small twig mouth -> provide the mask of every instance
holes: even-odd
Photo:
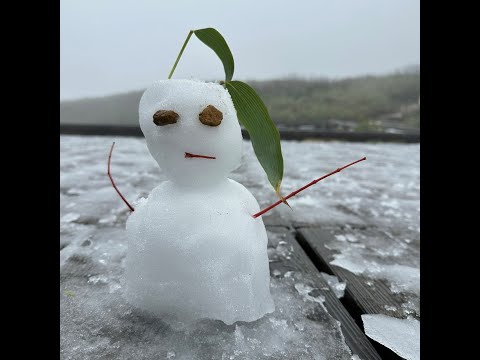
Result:
[[[210,156],[201,155],[185,152],[185,158],[195,158],[212,159],[216,159],[216,157]]]

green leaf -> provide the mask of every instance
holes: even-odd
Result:
[[[266,173],[269,181],[274,188],[278,196],[283,200],[279,193],[284,170],[283,165],[283,158],[281,148],[279,132],[272,120],[264,103],[252,87],[240,81],[230,81],[225,84],[232,98],[240,122],[246,129],[250,136],[254,151],[259,161]]]
[[[222,62],[224,67],[226,77],[225,82],[231,81],[234,71],[234,61],[233,56],[225,40],[221,34],[217,30],[213,28],[203,28],[205,29],[192,30],[199,40],[209,47],[215,52]]]

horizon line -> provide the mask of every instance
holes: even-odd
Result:
[[[269,82],[283,80],[321,81],[327,81],[334,82],[360,78],[367,77],[380,77],[401,74],[420,74],[420,64],[411,64],[395,70],[382,73],[368,73],[356,75],[333,77],[335,76],[330,76],[316,75],[312,76],[296,74],[289,74],[282,76],[263,79],[243,79],[243,81],[247,83],[256,82]],[[144,91],[148,86],[148,85],[142,88],[139,88],[110,93],[86,95],[78,97],[64,97],[60,96],[60,102],[71,102],[83,100],[90,100],[116,96],[125,95],[134,92]],[[218,82],[214,80],[203,80],[206,82]]]

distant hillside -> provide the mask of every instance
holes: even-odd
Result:
[[[310,80],[292,78],[266,81],[246,81],[256,89],[266,104],[274,121],[281,126],[313,126],[324,129],[353,131],[357,130],[402,131],[418,129],[420,122],[419,100],[420,92],[420,75],[419,70],[382,76],[368,76],[339,80],[314,79]],[[143,90],[97,98],[60,102],[61,123],[68,124],[138,125],[138,104]]]
[[[88,98],[70,101],[62,101],[60,104],[60,123],[69,124],[128,125],[138,125],[138,105],[142,94],[144,90],[139,90],[126,93],[96,98]]]

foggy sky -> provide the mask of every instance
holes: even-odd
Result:
[[[61,74],[61,99],[68,99],[117,93],[145,88],[155,80],[166,78],[189,30],[213,26],[222,33],[231,49],[235,60],[235,80],[265,79],[295,75],[305,77],[324,76],[334,78],[366,74],[388,73],[407,65],[420,63],[419,34],[419,0],[313,0],[309,1],[255,0],[230,1],[224,0],[170,0],[61,0]],[[222,65],[214,53],[193,36],[176,70],[174,78],[197,78],[207,80],[220,80],[224,77]]]

